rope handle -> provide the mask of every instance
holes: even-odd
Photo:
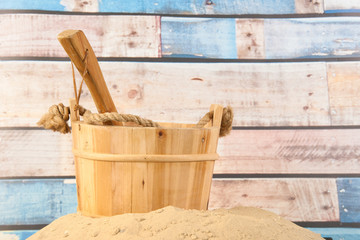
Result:
[[[99,125],[103,125],[111,121],[120,122],[131,122],[144,127],[155,127],[160,128],[159,124],[151,120],[139,117],[140,116],[129,114],[122,114],[115,112],[95,113],[91,113],[91,111],[86,109],[79,105],[79,101],[81,95],[84,78],[88,71],[87,67],[88,63],[88,51],[86,48],[84,59],[81,60],[84,62],[84,70],[82,75],[82,79],[78,92],[77,90],[74,69],[73,63],[71,61],[75,100],[76,101],[74,108],[74,116],[71,116],[72,120],[77,118],[77,113],[83,117],[85,123]],[[209,122],[212,122],[213,126],[220,127],[220,131],[219,136],[222,137],[228,134],[232,130],[233,113],[232,109],[229,105],[227,108],[222,108],[222,106],[213,104],[210,110],[194,127],[199,128],[206,127]],[[51,106],[49,109],[48,113],[44,114],[37,124],[45,128],[65,134],[71,131],[67,122],[70,116],[70,108],[64,106],[61,102],[60,104]]]
[[[131,122],[135,123],[140,126],[147,127],[155,127],[160,128],[159,124],[151,120],[139,117],[139,116],[130,114],[110,113],[93,113],[89,110],[86,109],[81,106],[78,106],[80,116],[82,116],[85,123],[97,125],[103,125],[104,122],[112,121],[125,122]],[[70,108],[65,106],[61,102],[60,104],[51,106],[49,109],[48,113],[44,114],[40,120],[37,124],[42,127],[65,134],[71,132],[70,128],[67,122],[70,116]],[[225,135],[229,134],[232,128],[233,114],[232,108],[229,106],[223,109],[220,130],[220,137],[227,136]],[[195,128],[201,128],[206,126],[214,117],[214,111],[211,111],[206,114],[200,120],[195,126]]]

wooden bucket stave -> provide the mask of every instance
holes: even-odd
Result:
[[[214,116],[214,121],[204,128],[196,128],[192,125],[167,123],[161,124],[162,128],[155,128],[89,125],[79,121],[72,121],[73,149],[75,158],[78,199],[78,211],[85,215],[92,216],[110,216],[125,213],[148,212],[170,205],[187,209],[197,209],[206,210],[208,203],[215,159],[219,158],[216,151],[219,134],[219,123]]]

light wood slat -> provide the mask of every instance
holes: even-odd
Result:
[[[57,40],[57,35],[64,30],[69,29],[80,29],[84,31],[93,47],[95,54],[99,57],[159,57],[160,37],[160,18],[155,16],[114,16],[78,15],[32,14],[0,14],[0,23],[1,29],[7,29],[0,33],[1,42],[0,49],[0,57],[17,56],[67,57],[65,52]]]
[[[314,232],[318,233],[322,235],[322,237],[330,238],[333,240],[356,240],[360,239],[360,228],[307,228],[310,230]]]
[[[340,218],[341,222],[360,222],[360,201],[359,203],[360,196],[360,178],[341,178],[337,179],[338,193],[339,198],[340,214]]]
[[[215,164],[215,173],[248,174],[281,174],[285,173],[314,174],[356,174],[360,172],[360,129],[334,129],[330,130],[324,129],[322,130],[234,130],[226,137],[219,140],[218,152],[221,157]]]
[[[330,110],[331,120],[333,125],[360,125],[360,94],[359,96],[360,88],[360,62],[344,62],[342,63],[327,63],[328,80],[329,92]]]
[[[359,144],[360,129],[343,129],[341,130],[233,130],[230,135],[219,140],[218,152],[220,159],[216,161],[214,173],[219,174],[346,174],[356,174],[360,172],[360,149]],[[70,176],[74,176],[74,163],[72,151],[72,140],[70,135],[63,135],[46,130],[7,130],[1,129],[0,135],[0,177]]]
[[[62,1],[56,0],[63,6],[64,6],[65,11],[84,12],[99,12],[99,3],[101,3],[101,0],[60,0]]]
[[[335,179],[304,179],[299,178],[295,179],[254,179],[232,180],[228,179],[224,180],[217,179],[213,181],[209,205],[209,209],[222,208],[228,208],[240,205],[257,207],[271,211],[293,221],[339,221],[339,211],[336,184]]]
[[[0,239],[5,240],[25,240],[31,236],[31,235],[35,234],[38,230],[15,230],[13,231],[0,231]]]
[[[100,66],[103,71],[104,77],[119,112],[135,114],[155,121],[196,123],[208,110],[211,104],[232,105],[235,115],[233,126],[305,126],[330,125],[326,73],[325,63],[196,63],[109,62],[100,62]],[[69,62],[23,61],[3,61],[0,65],[0,77],[4,91],[0,95],[0,126],[33,126],[47,110],[50,105],[62,102],[67,104],[69,98],[73,97],[71,67]],[[96,112],[88,91],[85,87],[79,103]]]
[[[360,10],[360,2],[357,0],[348,0],[344,1],[334,0],[324,0],[324,10],[327,12],[359,12]]]
[[[34,177],[41,176],[75,176],[74,159],[72,149],[72,141],[71,134],[64,135],[47,130],[0,130],[0,177],[11,177],[30,176]]]
[[[236,36],[237,54],[238,58],[261,59],[265,59],[265,52],[264,29],[264,19],[236,19]]]
[[[281,1],[273,0],[227,0],[215,1],[189,0],[177,1],[159,0],[155,2],[151,1],[134,0],[130,1],[122,0],[89,0],[85,1],[81,0],[58,0],[36,1],[32,3],[28,1],[20,0],[14,0],[10,1],[2,1],[0,4],[0,9],[15,9],[60,11],[103,12],[134,13],[147,13],[178,14],[185,15],[192,14],[196,15],[201,14],[223,14],[227,15],[238,14],[282,14],[305,13],[315,13],[322,12],[322,0],[315,1],[305,0],[286,0]]]
[[[323,13],[324,11],[324,1],[327,1],[325,0],[295,0],[295,5],[296,13],[300,13],[304,14],[309,13]]]
[[[276,213],[283,217],[293,221],[339,221],[339,215],[335,179],[288,179],[254,179],[232,180],[225,180],[213,179],[209,209],[221,207],[229,208],[239,205],[259,207]],[[76,185],[74,179],[18,179],[4,180],[0,180],[0,198],[1,202],[0,209],[1,213],[0,218],[0,225],[6,225],[46,224],[63,215],[76,211]]]

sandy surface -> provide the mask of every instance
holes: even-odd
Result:
[[[213,240],[217,239],[222,240],[230,239],[241,240],[321,240],[321,236],[298,226],[270,212],[255,208],[241,207],[226,210],[222,209],[210,211],[184,210],[172,207],[167,207],[145,214],[124,214],[111,217],[93,218],[82,216],[79,213],[66,215],[56,220],[29,238],[31,240],[43,239],[54,240],[64,239],[68,240],[72,239],[76,240],[83,239],[125,239],[129,240],[134,239],[202,239]]]

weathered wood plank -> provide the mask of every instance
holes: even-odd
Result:
[[[65,135],[46,130],[0,130],[0,178],[13,177],[30,176],[34,177],[43,176],[74,176],[75,174],[74,163],[72,151],[72,143],[71,134]]]
[[[224,180],[214,179],[212,189],[209,208],[213,209],[220,207],[230,208],[239,205],[259,207],[276,213],[292,221],[339,221],[339,215],[335,179],[258,179]],[[0,225],[46,224],[63,215],[76,211],[76,185],[74,179],[16,179],[6,180],[4,179],[0,181],[0,198],[1,202],[0,209],[2,213],[0,216]]]
[[[296,13],[300,13],[304,14],[309,13],[323,13],[324,11],[324,0],[295,0],[295,5]]]
[[[332,125],[360,125],[360,97],[359,93],[360,89],[360,62],[344,62],[342,63],[327,63],[328,81],[329,95],[330,109],[330,113]]]
[[[257,59],[257,58],[264,59],[265,57],[265,52],[264,29],[264,19],[236,19],[236,36],[237,54],[238,58]]]
[[[181,14],[183,15],[192,14],[196,15],[201,14],[206,14],[210,15],[215,14],[228,15],[239,14],[282,14],[305,13],[317,13],[322,12],[322,1],[296,0],[288,0],[284,1],[274,0],[226,0],[216,1],[188,0],[178,1],[160,0],[155,2],[151,1],[134,0],[130,1],[122,0],[92,0],[88,1],[78,0],[57,0],[37,1],[33,3],[23,0],[13,0],[11,1],[4,1],[0,2],[0,9],[14,9],[60,11],[103,12],[131,13],[174,14]]]
[[[213,180],[209,205],[209,209],[220,208],[228,208],[240,205],[257,207],[271,211],[293,221],[339,221],[339,211],[335,179],[304,179],[298,178],[296,179],[247,179],[237,180],[233,179]]]
[[[235,25],[235,19],[231,18],[230,19],[210,18],[188,18],[166,17],[161,17],[161,29],[162,55],[165,57],[190,57],[213,58],[237,58]]]
[[[0,239],[5,240],[25,240],[38,231],[36,230],[18,230],[14,231],[0,231]]]
[[[356,240],[360,239],[360,229],[358,228],[307,228],[310,230],[314,232],[318,233],[322,235],[322,237],[330,238],[333,240]]]
[[[64,10],[64,6],[60,3],[62,1],[58,0],[54,0],[38,1],[17,0],[16,0],[11,0],[13,1],[1,1],[0,4],[0,9],[9,10],[35,10],[56,11],[62,11]]]
[[[264,21],[266,54],[266,59],[291,58],[306,58],[349,57],[360,57],[360,27],[360,17],[339,17],[335,18],[331,17],[328,18],[310,18],[288,19],[267,19]]]
[[[233,130],[230,135],[219,140],[218,152],[221,157],[215,164],[214,173],[219,174],[338,174],[355,174],[360,172],[360,138],[360,129],[343,129],[341,130]],[[0,132],[0,177],[75,176],[74,165],[71,135],[64,135],[44,130],[2,130]]]
[[[235,19],[229,18],[224,19],[220,18],[195,18],[165,17],[161,19],[162,29],[162,52],[164,57],[181,57],[226,58],[224,59],[246,58],[284,59],[291,58],[299,58],[360,57],[360,17],[344,17],[277,19],[238,19],[236,22]],[[235,21],[237,26],[233,26]],[[255,55],[254,52],[260,52]],[[260,49],[264,46],[264,50]]]
[[[40,224],[47,224],[59,217],[71,213],[76,212],[76,204],[77,200],[75,179],[2,179],[0,182],[0,212],[2,213],[0,217],[0,225],[23,225],[27,224],[31,225]]]
[[[135,114],[157,121],[195,123],[207,112],[210,105],[214,103],[233,106],[235,114],[233,126],[305,126],[330,125],[326,72],[325,63],[196,63],[162,63],[140,62],[99,62],[110,92],[119,112]],[[67,103],[69,98],[73,97],[71,66],[69,62],[23,61],[3,61],[0,65],[0,77],[4,91],[0,96],[0,126],[33,126],[47,110],[50,105],[62,102]],[[84,88],[80,103],[87,108],[96,111],[88,90]]]
[[[324,0],[324,9],[326,13],[341,12],[360,12],[360,2],[357,0],[348,0],[344,1],[332,0]]]
[[[230,135],[219,140],[218,152],[221,158],[215,164],[214,173],[219,174],[336,174],[355,174],[360,172],[360,138],[360,129],[343,129],[341,130],[233,130]],[[72,147],[71,135],[63,135],[45,130],[11,130],[1,129],[0,135],[0,177],[34,177],[57,176],[75,176],[73,155],[71,151]]]
[[[337,179],[337,183],[339,199],[340,213],[340,218],[341,222],[360,222],[360,201],[359,203],[360,195],[360,178],[341,178]]]
[[[215,173],[248,174],[292,174],[296,173],[303,174],[356,174],[360,172],[360,129],[336,129],[328,130],[324,129],[322,130],[234,130],[226,137],[219,140],[218,152],[221,157],[215,164]]]
[[[0,25],[1,29],[7,29],[0,33],[1,42],[0,47],[0,57],[15,56],[35,56],[58,57],[67,57],[66,53],[57,40],[57,35],[64,30],[69,29],[80,29],[84,31],[93,47],[95,54],[99,57],[159,57],[160,39],[160,18],[155,16],[124,16],[68,15],[40,14],[0,14]]]
[[[164,13],[173,14],[180,14],[184,15],[189,14],[206,14],[210,15],[215,14],[227,15],[240,14],[280,14],[303,13],[313,13],[322,12],[322,5],[314,3],[323,1],[315,1],[313,3],[306,3],[309,1],[299,0],[288,0],[284,1],[274,0],[257,0],[253,1],[247,0],[227,0],[215,1],[217,0],[210,1],[194,0],[172,1],[165,0],[155,1],[157,3],[138,0],[134,1],[130,4],[127,1],[125,5],[112,0],[103,0],[100,4],[101,11],[130,12]]]
[[[163,17],[161,23],[162,52],[165,57],[193,57],[230,59],[243,58],[255,58],[262,57],[268,59],[298,58],[359,57],[360,31],[358,27],[360,23],[360,17],[297,18],[293,19],[258,19],[257,24],[248,25],[249,21],[242,19],[237,21],[233,18],[197,18]],[[57,34],[67,28],[76,28],[83,29],[94,46],[95,54],[100,57],[160,57],[160,18],[155,16],[127,16],[104,15],[100,16],[90,15],[16,14],[0,14],[1,27],[8,30],[1,36],[4,40],[0,47],[0,57],[13,56],[65,56],[64,52],[59,46],[55,39]],[[249,55],[248,45],[243,43],[250,43],[251,48],[265,46],[264,53],[257,55]]]

